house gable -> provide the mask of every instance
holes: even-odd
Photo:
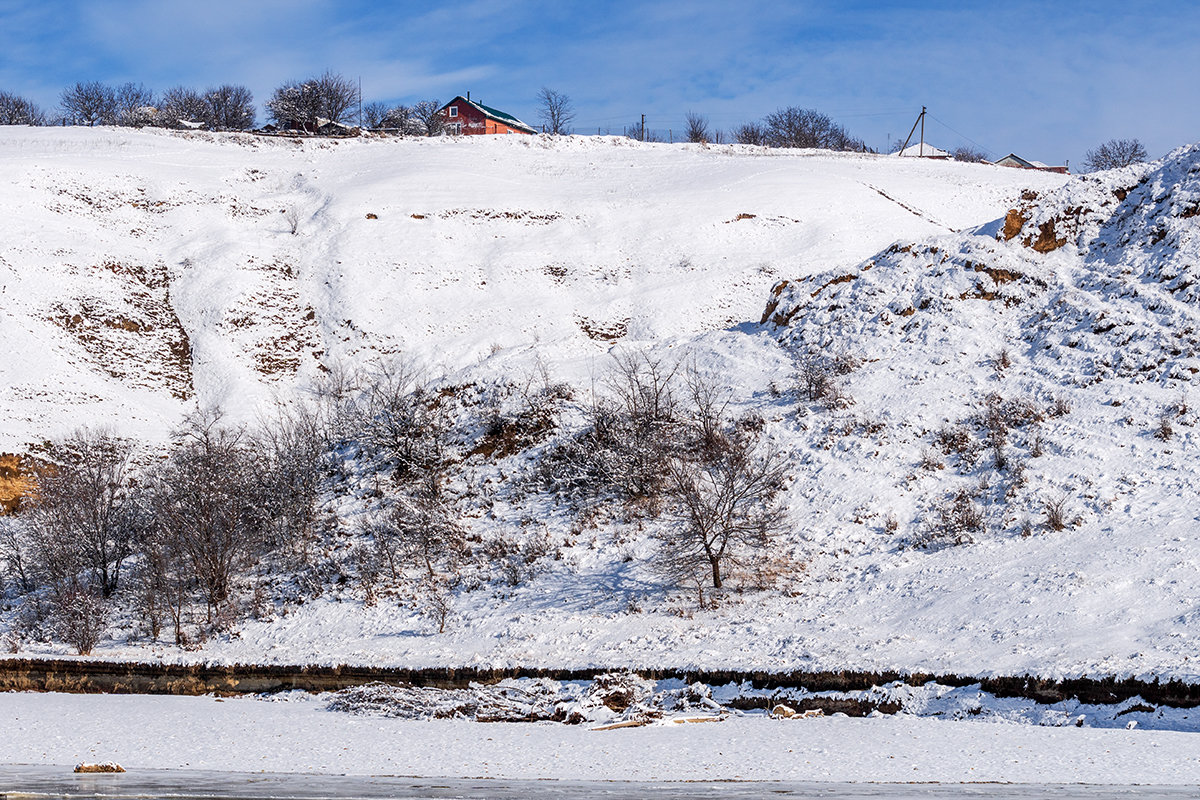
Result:
[[[470,100],[462,96],[457,96],[439,110],[449,132],[464,135],[503,134],[515,133],[532,134],[538,132],[533,127],[506,113]]]

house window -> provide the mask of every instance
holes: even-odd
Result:
[[[448,116],[453,118],[458,116],[458,110],[457,106],[450,106],[448,109]]]
[[[453,135],[461,135],[462,129],[461,123],[456,122],[450,124],[449,127],[450,133]]]

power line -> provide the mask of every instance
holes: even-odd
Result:
[[[979,148],[990,156],[995,157],[996,152],[956,130],[930,113],[928,116],[952,132]]]

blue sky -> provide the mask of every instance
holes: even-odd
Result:
[[[715,128],[729,128],[787,105],[817,108],[878,149],[906,134],[922,104],[930,108],[926,139],[946,148],[974,141],[999,157],[1010,151],[1045,162],[1078,162],[1087,148],[1113,137],[1139,137],[1154,157],[1200,136],[1200,3],[1185,2],[943,2],[696,0],[629,2],[618,0],[446,0],[424,3],[353,0],[41,0],[0,0],[0,89],[22,94],[52,108],[64,86],[77,80],[138,81],[157,91],[181,84],[198,88],[228,82],[247,84],[261,102],[279,82],[331,69],[362,80],[364,99],[404,102],[464,93],[536,124],[536,92],[544,85],[570,95],[577,110],[576,129],[619,131],[645,113],[649,127],[679,130],[688,110],[706,115]]]

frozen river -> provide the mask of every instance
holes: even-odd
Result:
[[[472,800],[513,800],[547,798],[740,798],[822,798],[830,800],[889,800],[971,798],[1006,800],[1061,798],[1065,800],[1106,800],[1116,798],[1173,800],[1196,797],[1196,787],[1177,787],[1026,784],[932,784],[781,782],[645,782],[473,779],[448,779],[278,774],[249,774],[191,770],[141,770],[121,775],[75,775],[66,767],[24,766],[0,766],[0,799],[30,798],[243,798],[247,800],[335,798],[341,800],[388,798],[468,798]]]

